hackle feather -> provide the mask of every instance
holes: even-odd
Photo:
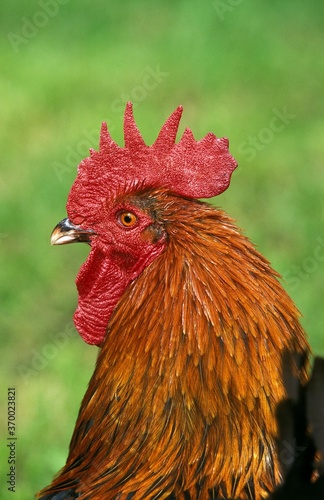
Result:
[[[179,500],[191,499],[232,498],[243,500],[261,500],[280,482],[280,471],[275,446],[277,427],[275,413],[277,404],[287,397],[283,383],[282,362],[283,356],[303,353],[308,347],[296,307],[281,286],[276,273],[225,213],[206,204],[172,195],[163,190],[145,190],[128,196],[130,201],[155,216],[155,222],[165,230],[168,242],[165,250],[127,289],[118,304],[109,323],[106,338],[99,355],[96,368],[83,401],[70,447],[67,463],[48,491],[59,491],[73,484],[82,499],[128,500],[161,499],[173,498]],[[304,371],[300,376],[302,380],[307,377]]]

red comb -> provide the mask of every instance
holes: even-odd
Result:
[[[70,193],[68,206],[73,202],[79,204],[84,195],[93,203],[101,197],[105,197],[111,189],[115,191],[117,187],[137,184],[143,187],[164,187],[177,194],[192,198],[208,198],[218,195],[228,188],[232,172],[238,166],[235,160],[228,151],[228,140],[224,138],[217,138],[214,134],[210,133],[200,140],[196,142],[190,128],[185,130],[179,142],[175,143],[179,123],[182,113],[182,106],[178,107],[166,121],[152,146],[146,145],[139,131],[135,122],[131,103],[127,103],[125,113],[124,125],[125,147],[120,147],[114,142],[108,131],[106,123],[102,123],[99,152],[90,149],[91,157],[84,159],[79,166],[78,176]]]

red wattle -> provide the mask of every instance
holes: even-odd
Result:
[[[129,282],[127,276],[118,265],[112,261],[109,257],[104,255],[100,250],[92,249],[86,261],[82,266],[76,279],[76,283],[79,294],[78,306],[74,316],[74,322],[77,329],[84,340],[89,344],[100,345],[105,337],[108,322],[115,306]]]

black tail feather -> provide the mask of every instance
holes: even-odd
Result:
[[[280,440],[278,447],[284,482],[269,498],[269,500],[324,500],[324,374],[324,359],[316,357],[311,378],[309,382],[305,387],[299,386],[296,393],[296,380],[291,374],[288,391],[290,398],[278,407],[278,417]]]

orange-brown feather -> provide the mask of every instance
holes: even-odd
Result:
[[[132,500],[160,498],[165,499],[172,494],[178,499],[185,499],[184,491],[193,499],[207,500],[211,491],[220,498],[261,499],[280,481],[279,463],[275,455],[276,419],[276,405],[286,397],[282,375],[282,360],[285,353],[302,353],[309,349],[296,308],[280,284],[276,273],[225,213],[206,204],[184,199],[160,190],[146,192],[133,199],[139,204],[148,197],[154,207],[157,221],[167,232],[167,248],[128,288],[119,302],[109,323],[106,338],[98,358],[97,365],[80,410],[66,465],[48,490],[58,490],[77,479],[80,498]]]

